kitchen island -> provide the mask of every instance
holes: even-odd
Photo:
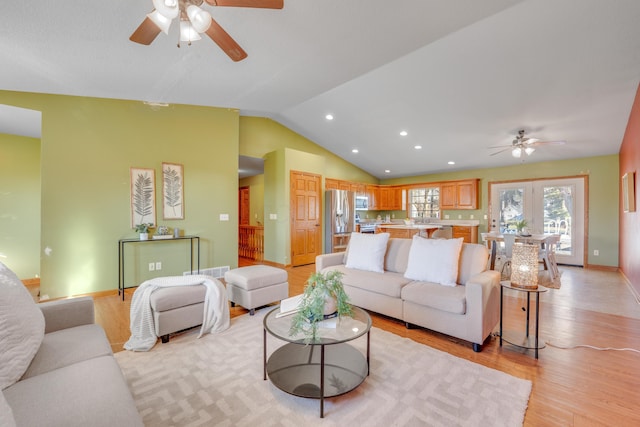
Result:
[[[387,224],[383,223],[376,226],[377,232],[385,232],[389,233],[391,238],[412,238],[415,234],[430,238],[434,231],[442,227],[441,225],[427,224]]]

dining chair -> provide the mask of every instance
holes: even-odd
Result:
[[[555,253],[560,237],[559,235],[553,235],[545,240],[544,248],[541,249],[539,253],[539,262],[543,263],[543,264],[549,272],[549,276],[551,280],[555,280],[559,273],[555,256]]]
[[[516,238],[516,234],[503,234],[504,247],[504,251],[503,262],[501,272],[501,276],[506,279],[510,277],[511,273],[511,262],[513,247]]]

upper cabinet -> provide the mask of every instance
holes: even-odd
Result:
[[[467,180],[445,182],[440,185],[440,208],[443,210],[459,210],[466,209],[473,210],[478,209],[478,193],[479,179],[471,179]]]

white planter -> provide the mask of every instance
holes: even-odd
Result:
[[[140,233],[139,236],[140,240],[148,240],[149,236],[149,234],[147,233]]]

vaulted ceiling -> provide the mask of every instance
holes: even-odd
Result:
[[[161,33],[149,47],[130,42],[128,38],[153,7],[151,0],[115,0],[105,1],[67,0],[63,2],[24,0],[6,3],[0,15],[0,89],[236,108],[243,114],[272,118],[379,178],[518,164],[508,151],[494,156],[488,146],[509,145],[521,127],[529,136],[545,140],[565,140],[567,144],[541,147],[523,161],[532,162],[618,153],[640,77],[640,1],[634,0],[402,0],[284,0],[283,10],[204,6],[249,55],[247,59],[234,63],[208,38],[177,48],[177,24],[166,35]],[[0,132],[17,132],[6,127],[11,120],[6,109],[0,109]]]

